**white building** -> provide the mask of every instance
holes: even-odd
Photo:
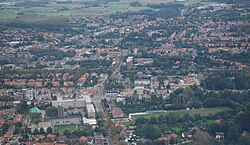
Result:
[[[57,107],[58,105],[62,106],[67,109],[68,108],[76,108],[85,107],[86,105],[85,99],[70,99],[66,100],[62,100],[52,101],[52,106],[53,106]]]
[[[95,109],[93,104],[87,104],[86,106],[88,117],[89,118],[95,118],[95,112],[96,114]]]

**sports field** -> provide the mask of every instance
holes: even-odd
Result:
[[[194,116],[196,114],[200,114],[202,116],[206,116],[210,114],[213,114],[224,111],[225,110],[229,110],[229,108],[223,107],[219,107],[217,108],[206,108],[190,110],[184,110],[172,111],[160,112],[147,114],[137,115],[132,115],[132,118],[135,119],[140,118],[144,118],[159,117],[161,115],[169,115],[170,113],[175,114],[177,114],[181,116],[185,115],[187,112],[190,116]]]
[[[76,125],[75,125],[69,124],[71,125],[56,125],[54,128],[54,132],[57,133],[64,133],[65,130],[67,130],[71,132],[76,129]]]

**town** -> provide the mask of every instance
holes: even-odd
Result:
[[[90,16],[73,16],[47,20],[41,22],[0,20],[0,127],[0,144],[50,145],[75,144],[115,145],[176,144],[192,145],[230,144],[248,145],[250,141],[250,126],[249,122],[250,114],[250,22],[249,1],[243,0],[236,2],[229,0],[217,0],[195,1],[177,0],[166,3],[150,3],[146,4],[140,1],[130,3],[131,7],[144,8],[139,11],[118,12],[106,15]],[[66,4],[71,1],[56,2],[60,5]],[[4,3],[0,3],[1,7],[6,7]],[[96,3],[87,3],[90,7]]]

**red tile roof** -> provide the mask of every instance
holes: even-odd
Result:
[[[5,121],[6,120],[0,119],[0,123],[4,123]]]
[[[47,145],[54,145],[54,143],[49,142],[45,142],[42,144]]]
[[[4,136],[4,137],[9,138],[11,137],[12,133],[9,131],[7,131]]]
[[[119,117],[122,117],[123,115],[123,110],[122,112],[121,108],[114,108],[113,107],[112,112],[113,117],[117,117],[115,118]]]
[[[30,141],[28,141],[24,144],[27,145],[32,145],[34,144]]]
[[[81,136],[80,139],[82,141],[87,141],[88,138],[84,136]]]
[[[179,137],[175,134],[171,134],[171,138],[176,139]]]
[[[42,145],[42,143],[38,142],[36,142],[36,145]]]
[[[56,135],[52,134],[48,134],[47,137],[50,138],[55,139],[56,137]]]
[[[22,116],[21,114],[18,114],[15,118],[13,122],[16,123],[16,122],[21,120]]]
[[[44,139],[46,137],[43,135],[39,135],[38,138],[40,139]]]
[[[4,139],[1,135],[0,138],[0,142],[4,140]]]
[[[218,119],[220,120],[215,120],[216,125],[217,124],[221,124],[222,119]]]
[[[163,137],[159,138],[159,141],[166,141],[170,140],[166,137]]]

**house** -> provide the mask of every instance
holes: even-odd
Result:
[[[29,141],[27,141],[26,143],[25,141],[25,145],[33,145],[33,142]]]
[[[114,90],[106,90],[105,95],[107,97],[113,97],[118,96],[119,92],[119,90],[112,89]]]
[[[122,128],[122,129],[119,135],[119,138],[125,140],[127,137],[128,139],[127,127],[125,126],[123,127]]]
[[[0,144],[5,140],[4,137],[0,136]]]
[[[47,137],[48,138],[52,139],[50,140],[55,140],[56,139],[56,135],[52,134],[48,134]]]
[[[38,122],[40,123],[31,125],[31,132],[33,133],[35,129],[40,129],[42,126],[44,130],[47,130],[47,128],[51,127],[52,129],[53,125],[52,127],[52,122]]]
[[[174,139],[175,140],[179,138],[176,134],[171,134],[171,139]]]
[[[87,125],[91,125],[93,127],[91,128],[96,128],[97,124],[97,120],[92,118],[90,119],[86,119],[88,118],[83,117],[83,123]]]
[[[44,142],[43,145],[54,145],[54,143],[50,142]]]
[[[101,145],[108,144],[107,139],[106,141],[106,137],[105,139],[103,135],[104,134],[98,132],[94,133],[94,144],[97,145]]]
[[[78,139],[83,143],[87,143],[88,139],[87,137],[83,136],[82,136]]]
[[[4,137],[8,140],[10,140],[12,136],[12,132],[8,131],[4,134]]]
[[[112,116],[115,118],[123,117],[123,110],[122,112],[121,108],[120,108],[116,107],[118,108],[113,108],[112,111]]]
[[[134,94],[134,90],[131,88],[126,88],[122,90],[120,94],[123,96],[132,96]]]
[[[4,123],[5,121],[6,120],[0,119],[0,125]]]
[[[45,136],[41,134],[37,136],[37,139],[44,140],[45,138]]]
[[[225,135],[225,133],[223,132],[216,132],[216,138],[217,140],[224,139]]]
[[[189,138],[189,139],[193,137],[192,131],[187,131],[189,132],[183,132],[182,135],[183,138]]]
[[[216,125],[217,124],[221,124],[222,119],[218,119],[220,120],[215,120]]]
[[[137,79],[137,81],[136,79],[134,83],[137,85],[146,85],[150,84],[150,80],[148,79]]]
[[[22,117],[22,114],[17,114],[17,115],[14,120],[13,122],[15,123],[19,121],[21,121]]]
[[[165,142],[163,143],[168,144],[169,140],[170,139],[166,137],[162,137],[158,139],[160,142]]]

